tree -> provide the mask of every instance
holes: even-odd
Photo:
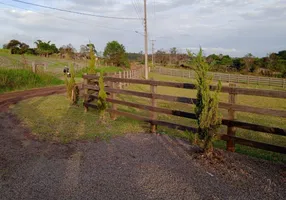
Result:
[[[233,67],[236,68],[237,71],[241,71],[243,69],[243,65],[242,60],[241,58],[234,58],[233,61]]]
[[[89,64],[89,72],[90,74],[94,74],[96,73],[95,66],[96,58],[94,50],[94,48],[95,50],[94,45],[90,44],[89,47],[89,55],[90,59]]]
[[[97,54],[97,52],[95,48],[95,45],[91,43],[92,44],[82,45],[80,47],[80,52],[79,52],[81,57],[89,58],[90,60],[90,47],[92,47],[94,53]]]
[[[58,50],[55,44],[51,44],[51,41],[45,42],[41,40],[37,40],[35,43],[37,47],[36,48],[36,53],[40,55],[44,55],[46,57],[54,53],[58,53]]]
[[[121,44],[120,44],[116,41],[110,41],[112,42],[108,42],[106,46],[103,54],[108,63],[117,66],[129,67],[129,64],[126,52],[125,51],[125,47]]]
[[[170,49],[170,55],[171,53],[170,58],[170,63],[172,63],[172,60],[175,60],[175,63],[177,63],[177,49],[178,48],[174,47]]]
[[[247,71],[254,72],[255,68],[254,63],[255,59],[253,55],[250,53],[249,53],[245,55],[243,59],[244,64]]]
[[[168,60],[168,56],[167,54],[164,50],[160,49],[162,50],[157,50],[156,54],[155,52],[156,62],[161,64],[165,66],[166,64],[167,66]]]
[[[5,44],[4,43],[3,48],[8,49],[10,49],[12,54],[22,54],[26,53],[29,48],[29,45],[28,45],[24,43],[19,42],[21,41],[15,40],[14,39],[12,40],[7,44]]]
[[[218,107],[219,101],[218,97],[221,89],[221,82],[219,82],[217,86],[217,90],[212,94],[210,90],[210,85],[212,78],[208,76],[208,72],[210,67],[203,57],[203,52],[201,48],[197,56],[193,59],[192,63],[197,76],[196,79],[197,96],[197,100],[195,110],[196,115],[197,119],[198,129],[199,138],[204,142],[203,148],[206,153],[213,153],[213,141],[217,133],[217,131],[221,123],[222,118],[219,112]],[[189,51],[190,56],[193,56]]]
[[[64,46],[60,47],[59,52],[61,56],[62,57],[66,56],[70,58],[74,58],[76,51],[76,49],[71,45],[73,44],[70,44],[66,45],[62,45]]]
[[[278,55],[280,58],[281,59],[286,60],[286,50],[282,50],[284,51],[280,51],[279,50]]]

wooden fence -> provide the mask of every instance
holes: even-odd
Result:
[[[137,75],[131,77],[125,76],[127,78],[121,77],[117,74],[112,77],[105,77],[104,80],[108,85],[105,89],[108,94],[107,102],[112,103],[112,107],[107,109],[111,114],[112,119],[116,119],[116,115],[120,115],[150,123],[151,127],[151,132],[156,132],[156,126],[166,126],[170,128],[197,133],[197,128],[169,122],[163,121],[157,119],[157,113],[162,113],[175,116],[192,119],[196,119],[196,115],[185,111],[162,108],[157,106],[156,102],[158,99],[167,101],[184,103],[189,104],[195,104],[197,100],[194,98],[165,95],[156,93],[157,86],[163,86],[188,89],[195,89],[195,85],[188,83],[169,82],[161,81],[134,79]],[[233,85],[229,87],[222,87],[221,92],[229,94],[229,103],[220,102],[219,105],[220,108],[228,110],[228,118],[222,120],[222,125],[227,126],[227,133],[220,135],[220,139],[227,142],[227,151],[235,151],[235,144],[239,144],[275,152],[286,154],[286,147],[263,143],[242,138],[236,137],[236,128],[268,133],[269,134],[279,135],[286,139],[286,129],[275,127],[271,127],[239,121],[235,119],[235,113],[236,111],[281,117],[286,118],[286,111],[240,105],[236,104],[236,97],[241,94],[277,98],[286,98],[286,92],[282,91],[263,90],[242,88],[238,88]],[[91,101],[97,99],[98,85],[98,75],[84,75],[85,100],[84,103],[87,111],[89,107],[94,108],[98,107],[94,104]],[[146,105],[120,100],[116,98],[117,94],[131,95],[134,96],[148,98],[150,99],[150,105]],[[117,104],[150,111],[150,117],[145,117],[141,115],[136,115],[132,113],[121,111],[117,109]],[[122,84],[142,84],[150,86],[150,93],[127,90],[122,87]],[[214,86],[209,86],[212,91],[217,88]],[[89,90],[94,91],[94,93],[90,94]],[[137,74],[134,72],[129,72],[129,74]]]
[[[233,83],[254,84],[259,85],[264,85],[278,87],[286,88],[286,79],[269,77],[256,76],[244,75],[236,74],[218,73],[210,72],[209,75],[213,76],[213,80],[216,81],[220,80],[220,81],[224,82]],[[173,69],[160,67],[152,68],[152,72],[158,73],[164,75],[176,76],[194,79],[196,76],[194,71],[192,70],[187,70]]]

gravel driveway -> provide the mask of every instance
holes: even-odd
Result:
[[[139,199],[282,199],[286,197],[286,180],[285,165],[272,163],[251,158],[234,153],[222,152],[224,159],[216,162],[196,158],[197,154],[192,152],[192,148],[179,140],[163,136],[147,134],[129,134],[123,137],[117,137],[108,142],[104,141],[92,142],[76,142],[66,145],[35,141],[28,130],[22,127],[16,117],[9,113],[1,112],[0,119],[0,200],[13,199],[38,199],[42,200],[55,199]]]

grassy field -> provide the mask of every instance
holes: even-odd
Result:
[[[39,87],[50,86],[55,85],[59,85],[64,83],[64,81],[50,74],[44,73],[40,73],[34,74],[31,70],[27,69],[18,69],[0,68],[0,93],[2,93],[17,90],[22,90],[34,88]]]
[[[65,143],[75,140],[107,140],[114,136],[121,135],[127,133],[139,133],[146,132],[147,128],[140,122],[122,117],[115,121],[111,121],[107,113],[106,114],[106,122],[104,123],[99,122],[99,116],[97,112],[91,109],[89,112],[85,113],[81,102],[79,107],[71,106],[69,101],[65,95],[52,95],[54,96],[43,97],[39,97],[28,100],[22,101],[12,108],[12,112],[18,115],[25,125],[31,128],[33,134],[41,140],[50,140]]]
[[[60,59],[55,57],[51,57],[47,58],[38,56],[30,55],[25,55],[25,56],[12,54],[2,49],[0,52],[0,93],[11,91],[18,90],[28,89],[36,87],[41,87],[53,85],[63,84],[64,77],[63,70],[64,66],[70,66],[74,65],[76,72],[76,82],[81,82],[83,74],[89,72],[87,67],[88,61],[75,61],[67,59]],[[25,66],[25,62],[29,67],[34,60],[39,63],[44,62],[48,64],[46,72],[41,66],[38,70],[42,73],[36,75],[23,69]],[[110,66],[97,66],[96,71],[113,72],[118,72],[124,69],[116,67]]]
[[[88,60],[83,60],[61,59],[54,56],[52,57],[43,57],[32,55],[24,55],[24,57],[21,55],[11,54],[6,51],[0,51],[0,69],[1,67],[10,68],[19,68],[23,67],[24,63],[27,62],[27,64],[31,66],[32,62],[41,63],[47,63],[47,72],[50,72],[57,76],[62,76],[63,74],[63,69],[65,66],[69,66],[69,67],[73,65],[78,73],[77,74],[78,77],[81,77],[83,73],[87,72]],[[109,66],[98,66],[98,72],[100,68],[102,70],[106,72],[117,72],[123,69],[121,69],[121,68]]]
[[[76,69],[80,69],[86,66],[87,66],[87,61],[83,61],[77,60],[75,61],[71,59],[61,59],[54,56],[52,57],[44,57],[32,55],[24,55],[24,57],[21,55],[11,54],[4,51],[0,52],[0,67],[18,68],[23,66],[24,62],[26,62],[30,65],[32,64],[31,63],[35,61],[37,63],[47,63],[47,71],[50,72],[57,74],[62,74],[62,69],[66,66],[70,66],[73,64],[75,65]]]

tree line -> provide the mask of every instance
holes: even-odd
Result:
[[[277,53],[271,53],[264,57],[260,58],[256,57],[249,53],[242,57],[232,57],[228,55],[218,54],[212,54],[204,57],[206,61],[211,67],[211,71],[228,72],[238,72],[246,74],[250,73],[253,74],[258,74],[267,76],[271,76],[286,77],[286,50],[282,50]],[[190,57],[187,53],[180,53],[175,46],[168,51],[162,50],[163,49],[157,50],[154,54],[154,61],[156,65],[178,67],[189,68],[193,67],[187,64],[195,58]],[[128,53],[128,59],[135,60],[144,63],[144,56],[142,51],[138,53]],[[148,55],[148,61],[151,62],[152,60],[152,55]]]
[[[8,43],[3,45],[3,49],[9,49],[12,54],[27,54],[41,56],[48,57],[52,55],[56,55],[61,58],[74,59],[91,59],[90,48],[92,48],[92,51],[98,58],[103,60],[106,64],[123,67],[128,67],[130,66],[124,45],[116,41],[112,41],[107,43],[102,56],[95,48],[95,45],[91,43],[82,45],[81,44],[79,52],[74,48],[72,44],[64,45],[59,48],[54,44],[49,41],[46,42],[41,40],[38,40],[33,43],[37,46],[34,48],[32,48],[27,44],[18,40],[12,39]]]

